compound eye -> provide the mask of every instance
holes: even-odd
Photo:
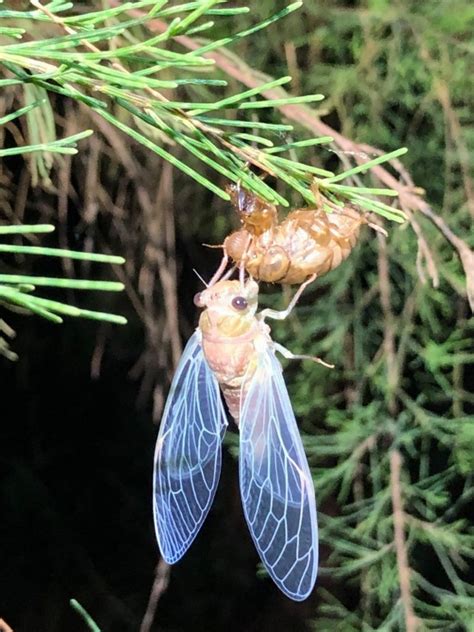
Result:
[[[193,299],[194,304],[198,307],[204,307],[204,302],[203,304],[201,293],[196,293]]]
[[[233,308],[240,311],[247,309],[248,305],[248,303],[246,299],[242,296],[238,296],[233,298],[231,303]]]

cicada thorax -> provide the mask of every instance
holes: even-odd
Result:
[[[238,281],[221,281],[200,294],[207,309],[201,314],[199,325],[202,335],[202,343],[204,355],[220,386],[230,413],[238,424],[241,403],[243,378],[248,378],[256,368],[257,360],[255,341],[265,333],[267,326],[255,319],[255,312],[258,288],[257,284],[250,279],[242,289]],[[236,298],[244,299],[247,307],[231,307]]]
[[[224,242],[224,251],[239,265],[243,265],[249,274],[256,279],[269,282],[277,282],[285,284],[300,284],[313,274],[320,276],[335,268],[346,259],[357,242],[361,225],[367,223],[364,217],[354,208],[347,206],[329,213],[320,208],[299,209],[292,212],[278,225],[275,208],[260,200],[258,204],[250,194],[246,193],[244,208],[245,212],[236,207],[244,227],[230,235]],[[273,211],[268,213],[267,224],[262,220],[261,208],[272,207]]]

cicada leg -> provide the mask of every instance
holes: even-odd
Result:
[[[245,283],[245,266],[242,262],[239,267],[239,279],[241,287],[242,288],[244,287]]]
[[[288,359],[299,360],[309,360],[321,364],[326,367],[332,369],[335,365],[326,362],[320,358],[316,356],[304,355],[299,354],[295,354],[282,345],[278,343],[274,342],[273,344],[275,349],[281,353],[284,357]]]
[[[237,266],[235,265],[231,267],[227,272],[220,280],[223,281],[227,280],[230,278],[237,268]]]
[[[369,227],[373,229],[375,231],[385,236],[386,237],[388,237],[388,234],[386,230],[381,226],[377,223],[368,221],[367,223]]]
[[[281,311],[270,309],[268,308],[261,311],[257,316],[259,319],[263,320],[268,317],[273,319],[282,320],[286,319],[293,309],[301,296],[306,287],[310,284],[317,278],[317,274],[313,274],[299,287],[293,298],[286,309]]]

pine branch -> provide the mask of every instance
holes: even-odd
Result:
[[[255,33],[282,19],[301,7],[301,2],[296,2],[248,29],[205,44],[194,43],[189,36],[210,28],[211,23],[200,24],[199,20],[207,16],[225,16],[241,13],[244,9],[220,8],[220,0],[193,2],[171,7],[164,1],[145,0],[134,4],[115,4],[114,8],[67,16],[62,5],[43,5],[37,0],[31,0],[36,11],[0,11],[0,19],[29,20],[40,24],[30,32],[34,40],[0,46],[0,61],[12,77],[7,79],[10,84],[29,84],[45,93],[54,92],[83,103],[110,123],[175,166],[220,197],[230,199],[225,190],[205,176],[124,121],[118,112],[110,111],[109,102],[139,118],[169,143],[182,146],[191,155],[233,182],[242,182],[246,188],[269,201],[288,206],[288,200],[262,180],[261,176],[267,174],[296,190],[309,205],[317,203],[309,186],[315,184],[334,201],[347,202],[401,224],[405,219],[404,213],[378,200],[377,196],[396,196],[392,188],[378,189],[337,184],[342,180],[403,154],[405,149],[379,157],[363,166],[336,175],[313,164],[277,155],[330,140],[327,135],[275,146],[271,136],[276,131],[292,131],[292,126],[258,121],[261,108],[278,109],[289,118],[295,118],[292,108],[323,99],[321,94],[294,96],[274,90],[289,81],[290,77],[261,82],[238,94],[208,102],[173,100],[167,92],[183,87],[192,95],[195,86],[226,86],[223,80],[194,78],[188,74],[212,67],[214,51]],[[134,39],[133,29],[157,26],[161,29],[159,34],[139,40]],[[66,34],[41,39],[40,25],[46,22]],[[257,121],[208,116],[218,111],[234,112],[234,117],[249,113]],[[173,42],[193,42],[193,52],[174,52],[169,45]],[[248,125],[252,133],[234,133],[228,126]],[[175,73],[172,79],[163,80],[153,77],[165,71]],[[22,34],[18,28],[14,37],[21,38]],[[312,110],[304,105],[304,112],[312,114]],[[258,173],[247,169],[252,164]],[[107,100],[97,99],[97,95],[105,96]],[[187,73],[182,79],[177,76]]]
[[[405,619],[406,632],[416,632],[419,628],[420,623],[414,613],[413,609],[410,582],[411,571],[408,560],[407,547],[405,536],[405,518],[403,506],[401,487],[401,469],[402,461],[400,453],[397,449],[392,449],[390,456],[390,477],[393,512],[394,534],[398,571],[400,582],[401,599],[403,604]]]

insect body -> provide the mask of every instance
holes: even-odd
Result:
[[[154,489],[154,519],[159,546],[164,559],[169,563],[177,562],[192,543],[212,504],[221,469],[221,444],[227,424],[220,388],[240,431],[240,452],[239,469],[241,496],[246,520],[257,550],[267,570],[280,589],[293,600],[303,600],[310,594],[316,580],[318,557],[316,506],[313,483],[283,378],[281,366],[275,355],[275,350],[290,353],[271,340],[269,327],[264,321],[265,316],[283,318],[295,303],[297,295],[284,313],[265,310],[256,316],[258,287],[252,279],[243,285],[237,281],[220,281],[197,296],[196,304],[206,309],[200,316],[199,326],[185,348],[173,381],[161,424],[155,454]]]
[[[364,217],[352,207],[347,206],[330,214],[319,208],[313,209],[299,209],[292,212],[279,224],[274,206],[235,186],[229,191],[243,225],[241,229],[228,236],[224,242],[224,253],[239,265],[243,265],[249,274],[255,279],[286,284],[301,284],[312,274],[320,276],[335,268],[347,258],[357,241],[361,225],[367,223]]]

